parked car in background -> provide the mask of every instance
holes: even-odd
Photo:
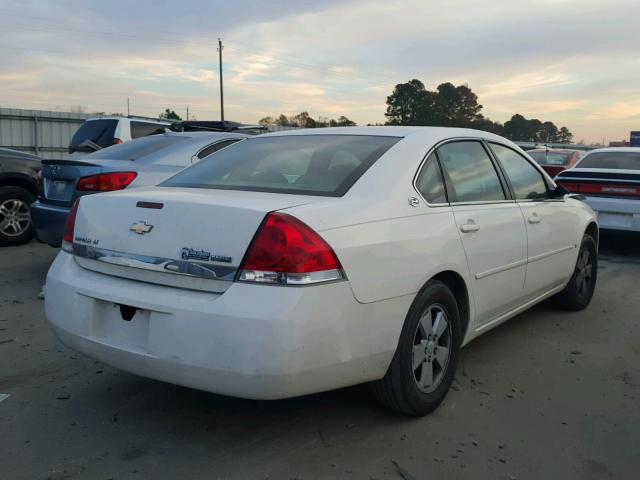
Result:
[[[563,307],[579,311],[589,305],[596,283],[598,229],[594,212],[583,202],[573,198],[512,142],[491,133],[462,129],[392,126],[330,128],[282,132],[249,138],[176,174],[159,186],[78,198],[66,224],[63,247],[47,274],[45,309],[50,326],[63,343],[98,360],[133,373],[212,392],[255,399],[278,399],[370,382],[377,398],[386,406],[409,415],[424,415],[443,400],[454,378],[460,346],[552,295]]]
[[[574,167],[559,174],[556,178],[556,182],[563,186],[569,191],[583,195],[586,202],[597,212],[599,224],[602,229],[633,231],[640,232],[640,147],[616,147],[598,149],[588,152]]]
[[[539,148],[528,150],[527,153],[553,178],[562,171],[570,168],[574,166],[582,156],[584,152],[576,150],[562,149]]]
[[[23,244],[31,240],[35,233],[30,214],[30,205],[35,200],[37,193],[37,177],[41,167],[41,160],[38,156],[10,149],[0,148],[0,246]]]
[[[97,150],[145,136],[162,128],[170,126],[172,122],[168,120],[156,119],[141,117],[102,116],[88,119],[83,123],[73,136],[69,145],[70,159],[81,158]]]
[[[194,132],[184,133],[168,132],[141,138],[119,145],[112,146],[88,155],[79,160],[44,160],[38,199],[32,206],[32,216],[38,239],[55,247],[60,247],[65,221],[75,199],[84,195],[96,193],[157,184],[184,168],[210,155],[223,148],[247,137],[247,135],[235,133]]]

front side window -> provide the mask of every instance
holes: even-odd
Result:
[[[538,170],[521,155],[515,151],[507,147],[497,144],[492,143],[490,146],[501,164],[518,200],[536,200],[548,198],[547,187],[542,175]]]
[[[226,148],[203,160],[162,183],[161,186],[273,192],[309,195],[342,196],[378,158],[399,141],[399,137],[358,135],[288,135],[245,139],[232,148]]]
[[[442,176],[435,153],[432,153],[428,158],[420,172],[416,180],[416,187],[426,201],[431,204],[438,204],[447,202],[443,180]]]
[[[505,200],[505,195],[497,173],[487,152],[481,143],[476,141],[460,141],[446,144],[438,148],[438,155],[454,192],[449,191],[450,201],[461,202],[487,202]]]

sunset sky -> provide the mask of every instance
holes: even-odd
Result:
[[[126,98],[131,97],[131,113],[155,116],[169,106],[184,117],[187,108],[201,120],[219,117],[217,37],[224,41],[225,118],[254,123],[265,115],[294,114],[306,109],[314,118],[345,115],[360,124],[384,121],[385,101],[395,84],[418,78],[431,90],[444,81],[469,85],[478,95],[486,116],[504,123],[514,112],[567,126],[579,141],[594,142],[628,139],[630,130],[640,130],[640,42],[637,1],[623,0],[448,1],[255,1],[105,1],[1,0],[0,5],[0,107],[63,110],[82,104],[89,111],[126,112]]]

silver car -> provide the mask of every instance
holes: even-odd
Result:
[[[179,171],[220,150],[247,137],[246,134],[222,132],[188,132],[182,133],[169,132],[140,138],[132,141],[106,148],[88,155],[79,160],[43,160],[41,179],[37,201],[31,205],[31,213],[38,240],[59,248],[61,243],[65,221],[75,199],[83,195],[146,186],[156,185]]]
[[[588,152],[573,168],[563,171],[554,180],[571,192],[583,195],[586,201],[598,215],[598,221],[601,229],[640,232],[640,148],[634,147],[622,148],[621,147],[597,149]]]

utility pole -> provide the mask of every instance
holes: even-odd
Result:
[[[189,121],[189,108],[187,105],[186,110],[186,121]]]
[[[131,115],[130,114],[130,100],[128,96],[127,98],[127,116]]]
[[[219,37],[218,41],[219,63],[219,68],[220,90],[220,111],[221,121],[224,121],[224,108],[223,85],[222,62],[222,53],[223,47],[221,39]]]

